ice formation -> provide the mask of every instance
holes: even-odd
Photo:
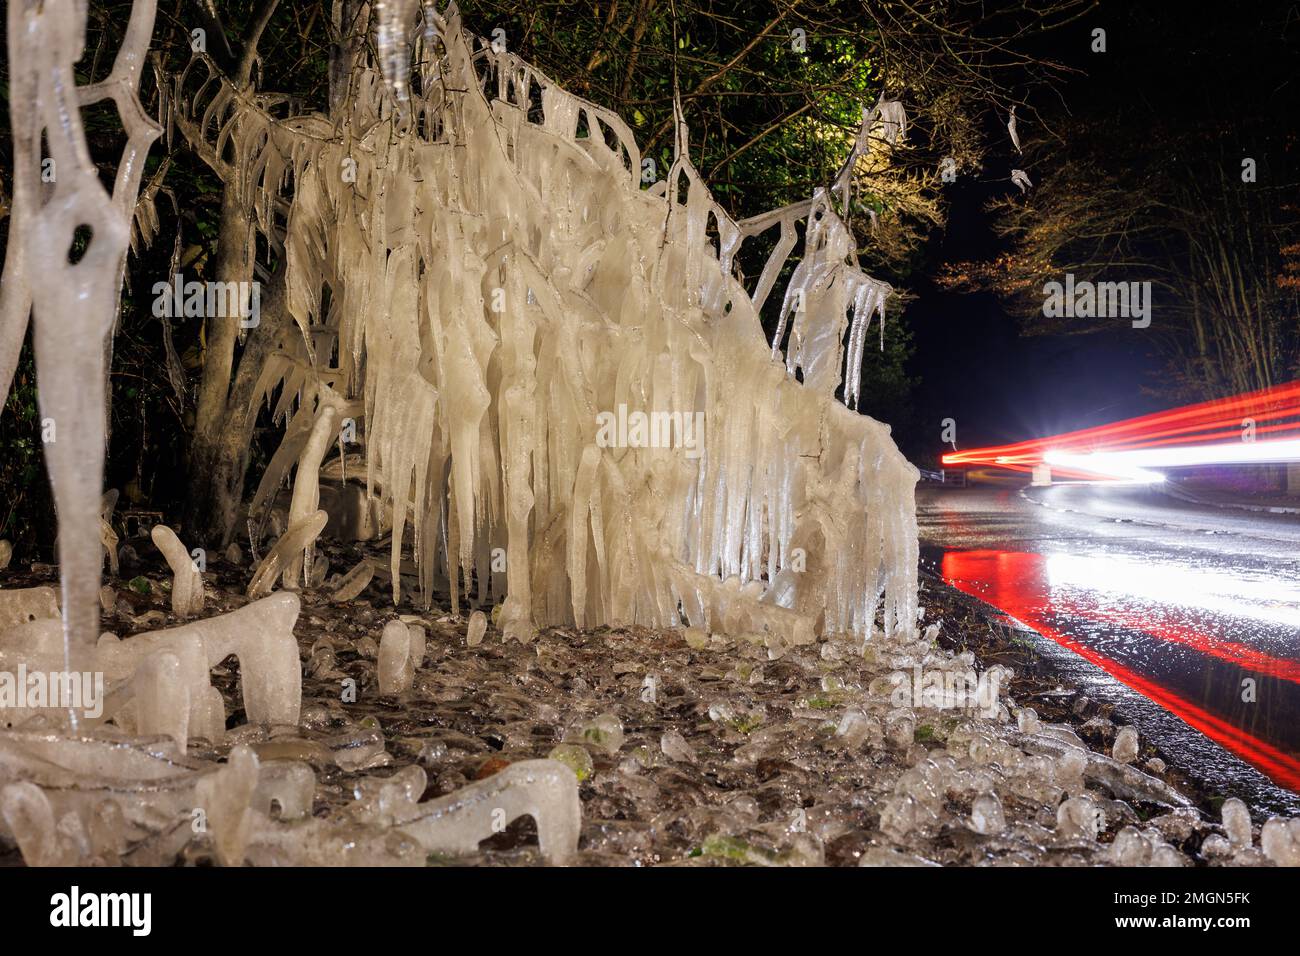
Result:
[[[221,864],[422,864],[428,855],[468,852],[517,816],[529,813],[537,822],[541,854],[553,862],[565,862],[576,852],[580,812],[573,772],[550,760],[524,761],[439,799],[421,802],[425,781],[400,800],[389,800],[388,819],[375,819],[363,806],[322,819],[310,819],[317,779],[305,761],[326,753],[328,761],[353,772],[387,764],[383,737],[369,730],[326,745],[301,737],[302,670],[293,626],[299,614],[299,597],[279,592],[228,613],[122,639],[103,634],[90,665],[107,683],[102,708],[78,714],[80,732],[69,732],[64,708],[28,710],[5,703],[0,732],[0,841],[15,841],[29,865],[120,864],[164,865],[183,852],[207,854]],[[19,666],[56,673],[62,660],[62,629],[52,588],[0,591],[0,609],[18,622],[0,628],[0,678],[8,678]],[[425,656],[425,630],[419,623],[397,620],[388,624],[378,653],[380,693],[398,693],[408,689]],[[239,662],[244,709],[250,724],[237,732],[242,740],[264,743],[232,746],[224,763],[186,755],[195,740],[208,753],[226,737],[226,702],[209,680],[211,669],[233,655]]]
[[[52,588],[42,586],[22,589],[0,589],[0,632],[21,624],[48,619],[59,619],[60,615],[56,593]]]
[[[102,496],[100,506],[100,537],[104,555],[108,559],[110,571],[113,575],[117,575],[119,571],[119,560],[117,550],[119,539],[111,524],[111,518],[116,506],[118,495],[117,490],[110,490]]]
[[[1252,825],[1249,811],[1244,802],[1238,798],[1233,797],[1225,800],[1221,809],[1221,817],[1224,831],[1233,848],[1250,848],[1253,842]]]
[[[286,530],[269,553],[265,556],[255,572],[248,587],[248,596],[253,597],[263,597],[271,593],[277,578],[284,576],[297,580],[293,569],[303,567],[303,554],[311,547],[327,523],[328,515],[324,510],[317,510]]]
[[[482,641],[487,629],[487,619],[483,612],[475,610],[470,616],[467,632],[467,645],[472,647],[479,645]]]
[[[986,835],[994,835],[1001,832],[1005,827],[1005,821],[1002,803],[995,793],[985,793],[976,797],[972,803],[971,816],[971,826],[976,832]]]
[[[424,774],[414,767],[416,787],[403,787],[401,774],[379,786],[377,799],[358,802],[350,813],[324,820],[310,818],[316,779],[309,765],[281,760],[262,762],[249,746],[234,746],[225,764],[179,757],[136,743],[14,732],[0,736],[0,837],[16,841],[30,866],[90,864],[164,865],[193,842],[206,846],[213,859],[220,864],[336,865],[423,864],[428,854],[466,853],[521,814],[537,819],[540,851],[549,862],[567,863],[577,848],[579,816],[575,777],[566,767],[549,760],[524,761],[447,796],[423,802]]]
[[[183,752],[190,736],[219,741],[225,730],[224,703],[207,678],[211,668],[233,655],[240,661],[245,711],[252,722],[296,726],[301,702],[301,668],[292,628],[299,612],[296,595],[275,595],[230,613],[120,640],[113,634],[103,634],[81,673],[102,675],[105,695],[71,708],[36,708],[55,726],[82,720],[95,723],[109,719],[130,732],[171,735]],[[13,680],[18,673],[52,675],[67,674],[62,665],[63,636],[51,588],[0,592],[0,616],[17,607],[20,623],[0,627],[0,675]],[[4,707],[0,724],[18,726],[36,713],[22,707]]]
[[[0,670],[86,663],[109,681],[103,713],[9,711],[0,734],[0,833],[30,864],[215,862],[409,864],[472,851],[521,814],[535,818],[542,858],[562,864],[579,852],[579,777],[605,800],[644,801],[665,781],[716,780],[720,753],[730,768],[820,780],[816,803],[794,828],[744,792],[668,805],[640,832],[597,820],[585,838],[621,851],[648,834],[688,833],[704,860],[817,864],[833,840],[872,828],[863,865],[923,865],[960,825],[1012,861],[1057,857],[1134,865],[1182,865],[1172,841],[1205,826],[1170,786],[1124,762],[1091,752],[1073,732],[999,700],[995,717],[956,716],[894,701],[892,669],[969,669],[968,655],[941,654],[917,627],[914,471],[894,448],[887,427],[855,413],[867,330],[891,290],[858,270],[844,221],[858,160],[905,134],[902,105],[884,100],[870,110],[837,180],[806,202],[738,223],[715,204],[692,166],[679,116],[676,160],[664,181],[642,191],[638,147],[619,118],[566,93],[526,64],[463,32],[454,7],[442,18],[423,4],[424,30],[412,40],[414,0],[379,3],[379,70],[359,69],[342,131],[321,117],[280,117],[231,88],[201,54],[167,92],[166,121],[227,169],[287,264],[289,308],[304,334],[269,363],[256,397],[274,395],[286,435],[249,508],[255,557],[266,522],[279,538],[254,571],[246,607],[165,630],[95,641],[103,378],[102,350],[142,154],[156,130],[140,116],[134,83],[154,4],[138,0],[114,77],[79,100],[113,94],[132,136],[109,210],[73,121],[50,144],[76,174],[45,208],[31,203],[40,128],[68,95],[85,15],[72,0],[10,5],[10,44],[26,42],[62,84],[17,69],[12,96],[29,95],[43,117],[16,131],[15,228],[5,271],[0,379],[7,383],[33,293],[42,397],[61,429],[51,468],[59,508],[65,626],[52,588],[0,591]],[[400,597],[407,525],[422,598],[446,585],[457,613],[462,600],[505,602],[492,619],[505,636],[528,641],[543,624],[686,626],[680,640],[632,648],[603,642],[483,648],[448,668],[430,694],[419,671],[427,637],[419,622],[399,618],[354,640],[323,636],[310,651],[309,674],[319,685],[353,674],[414,709],[433,700],[463,705],[459,718],[490,712],[489,732],[511,756],[568,733],[547,759],[488,757],[473,771],[426,776],[454,746],[486,748],[481,736],[386,736],[376,717],[343,714],[336,685],[304,709],[295,593],[326,580],[314,545],[331,518],[320,479],[345,480],[323,460],[344,419],[359,421],[372,532],[392,522],[390,568],[365,559],[330,583],[334,602],[353,601],[379,571]],[[1223,828],[1201,844],[1205,858],[1296,863],[1297,821],[1271,819],[1253,848],[1249,820],[1225,807]],[[160,527],[153,537],[173,570],[173,612],[182,618],[200,611],[203,585],[177,536]],[[639,689],[669,667],[674,696],[700,701],[701,717],[666,728]],[[669,424],[650,441],[602,441],[602,417],[630,410]],[[235,655],[247,724],[230,729],[213,668]],[[82,221],[96,226],[90,252],[72,267],[39,247]],[[776,249],[752,284],[735,266],[743,242],[779,227]],[[781,295],[776,335],[765,342],[758,317],[799,242],[804,252]],[[1125,815],[1124,800],[1161,811],[1144,826],[1121,826],[1108,846],[1096,839]],[[877,768],[853,794],[840,788],[836,760]],[[35,265],[69,278],[66,290],[29,289],[23,276]],[[550,677],[561,675],[582,709],[561,717]],[[482,642],[488,617],[477,610],[466,633],[439,650]],[[729,835],[742,829],[780,834],[773,851]],[[794,702],[780,694],[810,679],[821,692]],[[399,750],[416,762],[381,777]],[[294,472],[287,512],[273,497]],[[73,293],[96,307],[74,313]]]
[[[399,620],[387,623],[381,635],[378,657],[378,684],[380,693],[388,695],[400,694],[410,689],[416,671],[423,663],[425,640],[424,630],[417,625],[408,625]]]
[[[171,529],[164,525],[157,525],[151,531],[151,539],[163,554],[173,574],[172,587],[172,609],[178,617],[188,617],[196,615],[202,611],[204,596],[202,575],[194,559]]]
[[[484,780],[472,784],[438,800],[416,804],[420,790],[393,808],[393,825],[419,842],[428,852],[458,854],[473,852],[481,840],[498,831],[501,822],[508,823],[525,814],[537,820],[539,851],[552,863],[567,863],[576,851],[581,820],[576,777],[569,768],[551,759],[515,762]]]
[[[189,648],[197,647],[200,652],[192,672],[190,707],[206,707],[207,670],[233,655],[239,660],[244,708],[250,722],[296,727],[301,706],[301,669],[297,641],[292,632],[300,608],[298,596],[282,592],[223,615],[189,622],[170,629],[141,634],[119,641],[101,639],[97,662],[109,679],[135,671],[145,659],[160,652],[170,653],[182,660],[193,656]]]
[[[267,492],[299,461],[286,539],[301,529],[318,497],[318,457],[335,394],[357,395],[367,488],[393,517],[391,580],[396,601],[408,525],[422,600],[447,587],[456,613],[462,600],[504,602],[499,623],[505,636],[528,640],[539,626],[617,622],[775,635],[785,644],[805,643],[818,632],[872,633],[879,612],[888,631],[915,621],[916,543],[912,488],[918,474],[897,451],[885,426],[855,412],[866,331],[891,290],[855,267],[855,242],[841,217],[863,152],[896,142],[907,122],[900,103],[882,102],[865,113],[862,131],[832,188],[793,206],[738,223],[716,204],[689,161],[685,125],[679,122],[676,160],[665,179],[643,191],[639,149],[622,119],[561,89],[531,66],[464,31],[454,5],[439,17],[428,4],[390,3],[377,8],[379,70],[360,68],[342,130],[319,116],[280,119],[235,92],[201,53],[169,88],[166,119],[209,156],[230,145],[239,184],[268,239],[285,250],[289,309],[303,334],[262,377],[259,396],[284,386],[275,413],[286,418],[286,453],[268,471]],[[781,239],[750,291],[736,263],[743,241],[778,227]],[[767,343],[758,316],[802,235],[803,255],[781,297],[779,332]],[[657,425],[604,441],[601,419],[631,410]],[[310,534],[277,557],[276,570],[292,585]],[[266,564],[252,593],[266,593],[272,576]],[[281,195],[291,204],[284,224],[275,214]]]
[[[1139,752],[1139,744],[1137,730],[1132,727],[1123,727],[1117,732],[1112,749],[1112,755],[1117,762],[1128,764],[1136,760]]]
[[[49,0],[43,3],[9,3],[7,25],[10,103],[25,103],[25,109],[9,111],[13,135],[13,203],[0,298],[0,391],[8,393],[30,315],[33,320],[41,415],[56,428],[56,439],[44,445],[59,520],[58,533],[64,616],[64,669],[83,670],[96,642],[101,548],[100,502],[104,455],[108,341],[116,318],[128,244],[145,158],[161,129],[144,111],[136,94],[153,28],[156,0],[136,0],[109,75],[100,82],[78,87],[73,66],[83,53],[87,6],[77,0]],[[80,109],[111,98],[127,134],[111,195],[104,189],[86,144]],[[42,141],[59,174],[52,185],[42,181]],[[76,246],[78,228],[90,229],[83,249]]]
[[[1279,817],[1273,817],[1265,823],[1261,831],[1261,847],[1266,857],[1277,865],[1293,867],[1300,866],[1300,819],[1287,819]]]
[[[372,580],[375,570],[374,563],[367,558],[361,561],[351,570],[335,583],[335,589],[331,599],[336,602],[343,602],[351,600],[358,596]]]

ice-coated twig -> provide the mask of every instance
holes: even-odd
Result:
[[[21,589],[0,589],[0,635],[8,628],[38,620],[59,618],[58,596],[54,590],[46,585]]]
[[[378,668],[378,681],[379,693],[387,695],[400,694],[410,689],[414,676],[424,652],[424,633],[422,628],[407,625],[400,621],[390,621],[384,627],[379,645]]]
[[[118,493],[116,489],[112,489],[104,494],[101,499],[100,516],[100,536],[103,549],[108,560],[111,574],[116,577],[119,570],[119,562],[117,548],[119,539],[112,527],[111,520],[118,498]]]
[[[151,530],[151,539],[163,554],[173,574],[171,600],[172,611],[180,618],[196,615],[202,611],[204,596],[202,575],[191,555],[173,531],[165,525],[156,525]]]
[[[239,660],[245,710],[250,722],[296,726],[301,708],[301,664],[293,628],[301,606],[297,594],[282,591],[220,616],[188,622],[175,628],[143,634],[101,646],[98,664],[111,676],[132,674],[148,656],[167,649],[185,660],[191,657],[185,647],[198,639],[207,669],[234,655]],[[191,686],[197,694],[207,683],[206,670],[200,675],[191,667]],[[191,706],[211,707],[210,697],[207,703],[191,697]]]
[[[320,470],[323,459],[333,439],[336,409],[323,401],[307,441],[298,460],[289,512],[289,524],[291,529],[304,523],[318,510],[320,502]],[[282,577],[284,587],[300,587],[308,583],[311,575],[315,535],[305,543],[302,555],[296,554],[286,561]]]
[[[467,854],[474,852],[479,843],[519,816],[528,815],[536,822],[541,853],[549,862],[562,865],[570,861],[576,853],[581,824],[577,779],[572,770],[556,760],[529,760],[512,764],[484,780],[473,783],[447,796],[415,805],[408,809],[409,816],[398,815],[394,825],[414,838],[430,853]]]
[[[258,598],[270,594],[276,580],[297,555],[314,542],[326,525],[329,515],[323,510],[318,510],[297,525],[289,528],[280,538],[258,567],[249,585],[247,593],[251,597]]]
[[[1192,806],[1190,801],[1164,782],[1133,767],[1063,740],[1039,733],[1023,735],[1023,745],[1027,752],[1060,756],[1070,749],[1082,753],[1086,760],[1084,774],[1108,787],[1119,799],[1144,801],[1178,807]]]
[[[368,585],[373,578],[375,573],[374,562],[368,558],[364,558],[339,580],[330,599],[337,604],[355,599]]]
[[[162,130],[143,111],[137,94],[140,73],[153,28],[156,0],[137,0],[108,79],[78,88],[74,68],[83,51],[87,6],[77,0],[47,0],[41,4],[18,2],[8,4],[9,100],[25,107],[10,111],[14,148],[13,207],[0,300],[0,391],[8,391],[30,311],[32,315],[41,413],[56,430],[56,438],[44,445],[59,520],[58,539],[64,619],[64,669],[80,670],[91,654],[97,634],[101,558],[98,508],[103,473],[107,340],[117,312],[131,222],[147,152]],[[106,99],[113,99],[127,135],[111,196],[105,191],[86,144],[80,109]],[[58,173],[52,191],[43,197],[41,136]],[[79,251],[75,245],[78,228],[89,228],[89,238]]]

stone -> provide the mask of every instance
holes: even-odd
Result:
[[[694,750],[679,732],[675,730],[670,730],[662,734],[660,744],[663,754],[673,761],[695,764],[698,759]]]

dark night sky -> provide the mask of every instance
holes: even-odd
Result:
[[[992,294],[953,294],[930,284],[919,284],[907,313],[917,348],[910,371],[920,379],[915,426],[898,435],[907,452],[924,468],[936,465],[943,417],[956,419],[958,447],[1003,443],[1122,419],[1170,405],[1146,390],[1160,385],[1161,361],[1154,353],[1152,336],[1118,319],[1113,330],[1091,335],[1028,336]],[[1120,156],[1142,110],[1181,123],[1232,122],[1231,115],[1216,115],[1216,107],[1230,102],[1232,110],[1273,112],[1278,128],[1294,128],[1294,117],[1282,105],[1294,102],[1296,52],[1275,25],[1300,21],[1296,3],[1240,3],[1228,8],[1169,3],[1111,2],[1046,41],[1042,54],[1087,72],[1058,84],[1059,97],[1039,94],[1035,104],[1048,119],[1065,112],[1091,119],[1099,137],[1111,137]],[[1008,145],[991,156],[983,173],[951,187],[948,229],[935,240],[935,264],[991,257],[1001,249],[983,208],[990,198],[1015,190],[1007,180],[1014,158]],[[1107,30],[1108,50],[1104,55],[1089,52],[1090,31],[1099,25]],[[1035,135],[1032,122],[1020,117],[1021,138]],[[1128,121],[1107,123],[1122,105]],[[1275,26],[1261,31],[1261,18]]]

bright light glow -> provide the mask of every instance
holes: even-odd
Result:
[[[1164,478],[1150,469],[1201,465],[1300,461],[1300,380],[1250,393],[1163,411],[1101,426],[1008,445],[952,452],[942,455],[943,466],[981,465],[1026,472],[1045,462],[1053,466],[1054,477],[1153,482]]]
[[[1050,451],[1044,455],[1044,461],[1106,473],[1145,467],[1180,467],[1211,464],[1276,462],[1300,461],[1300,438],[1283,441],[1261,442],[1240,442],[1216,445],[1170,447],[1080,454]]]
[[[1111,480],[1147,484],[1161,483],[1165,480],[1165,475],[1137,466],[1148,463],[1122,457],[1126,455],[1141,455],[1141,452],[1127,453],[1094,453],[1078,454],[1056,450],[1050,450],[1043,454],[1043,460],[1051,466],[1063,466],[1073,472],[1085,472]]]
[[[1300,585],[1283,580],[1243,578],[1239,571],[1229,572],[1154,561],[1141,561],[1111,556],[1081,556],[1059,553],[1047,555],[1046,566],[1052,588],[1078,588],[1106,595],[1127,595],[1152,604],[1199,608],[1225,615],[1252,619],[1292,627],[1300,617]]]

